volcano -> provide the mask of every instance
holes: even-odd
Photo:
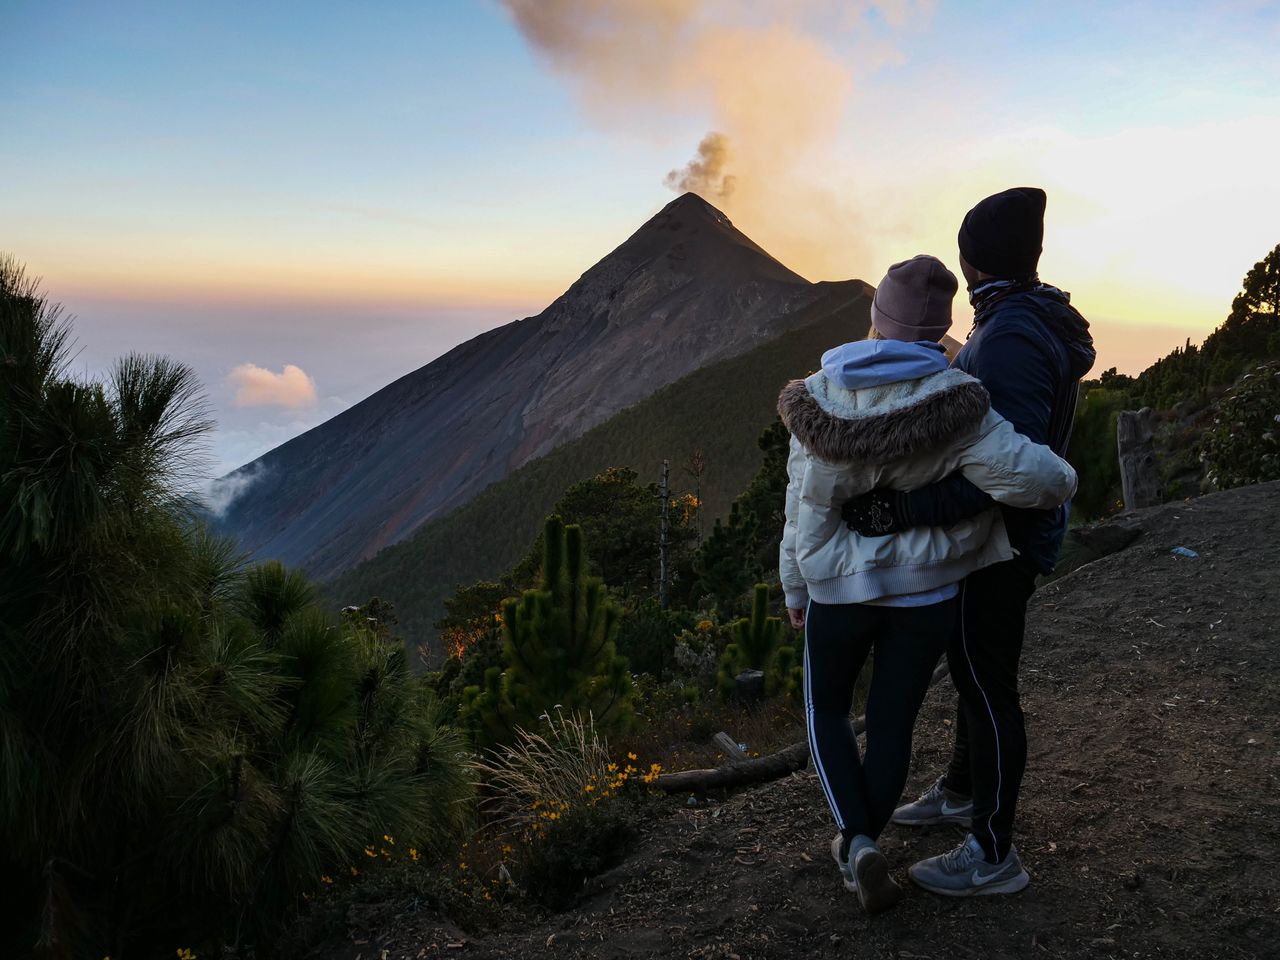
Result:
[[[848,303],[851,285],[859,296],[870,290],[861,282],[813,283],[794,273],[738,230],[722,212],[692,192],[675,199],[581,277],[541,313],[486,332],[399,379],[339,415],[280,446],[223,479],[244,487],[217,524],[258,559],[278,559],[328,579],[410,535],[426,521],[451,511],[525,463],[577,437],[627,407],[708,364],[737,355],[782,334],[828,299]]]

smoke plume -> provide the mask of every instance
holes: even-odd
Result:
[[[928,13],[929,0],[889,0],[842,3],[824,0],[502,0],[522,34],[552,68],[571,83],[587,116],[598,125],[662,131],[676,118],[706,114],[714,125],[686,166],[670,172],[663,182],[676,191],[693,190],[725,209],[744,230],[794,268],[812,275],[849,276],[864,248],[852,189],[852,165],[836,146],[855,80],[854,65],[834,52],[825,39],[834,29],[869,68],[889,58],[879,23],[895,30]]]
[[[665,185],[680,193],[693,191],[709,200],[726,204],[732,194],[735,183],[735,177],[725,171],[731,161],[731,152],[728,139],[724,134],[713,131],[705,136],[698,146],[697,156],[681,169],[670,171],[664,179]]]

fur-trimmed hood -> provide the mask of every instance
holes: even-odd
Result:
[[[791,381],[780,394],[778,411],[786,427],[811,453],[828,462],[888,463],[947,445],[978,428],[991,406],[986,389],[973,377],[953,369],[938,369],[927,344],[896,344],[887,352],[883,342],[870,341],[845,345],[823,356],[823,370],[806,379]],[[934,370],[912,379],[900,379],[904,370]],[[859,374],[855,379],[841,373],[856,368]],[[840,379],[858,386],[842,386]]]

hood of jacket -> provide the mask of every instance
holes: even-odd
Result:
[[[823,356],[823,369],[804,380],[793,380],[782,391],[777,409],[788,430],[813,454],[830,462],[888,463],[954,442],[957,437],[978,428],[991,405],[987,392],[977,380],[959,370],[948,369],[944,353],[936,345],[903,343],[896,341],[861,341],[833,349]]]
[[[986,322],[1000,312],[1013,309],[1031,310],[1062,345],[1067,359],[1069,380],[1081,380],[1093,366],[1096,359],[1096,351],[1088,322],[1070,302],[1070,293],[1043,283],[1031,289],[1017,292],[996,301],[991,308],[990,318],[981,311],[975,319],[976,325]]]
[[[899,381],[914,380],[946,369],[948,365],[944,349],[940,344],[924,341],[913,343],[894,340],[864,340],[844,344],[825,352],[821,359],[821,369],[833,383],[850,391]]]

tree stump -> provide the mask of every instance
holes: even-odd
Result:
[[[735,762],[749,759],[747,753],[743,751],[738,742],[725,731],[721,731],[714,735],[712,740],[724,753],[729,762]]]
[[[763,671],[757,670],[744,670],[735,677],[734,695],[740,702],[748,704],[757,703],[764,699],[765,689],[765,679]]]
[[[1118,414],[1117,425],[1117,444],[1124,505],[1128,511],[1158,505],[1161,501],[1161,485],[1153,447],[1154,423],[1152,410],[1147,406],[1138,411],[1123,411]]]

